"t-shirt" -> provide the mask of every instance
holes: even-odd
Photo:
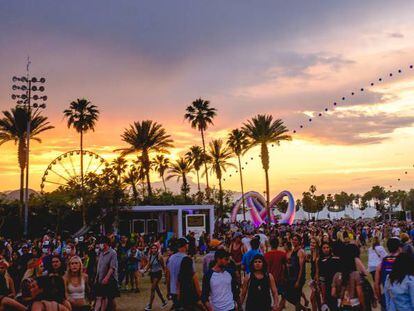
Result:
[[[268,266],[268,272],[273,275],[274,279],[275,279],[276,285],[279,285],[281,281],[284,277],[283,272],[284,274],[284,268],[286,264],[287,260],[285,252],[280,250],[271,250],[264,255],[266,262]]]
[[[221,272],[213,272],[210,281],[210,286],[211,290],[210,295],[210,302],[212,307],[214,311],[227,311],[235,309],[235,304],[233,299],[232,288],[232,278],[230,273],[226,271]]]
[[[251,238],[247,237],[243,237],[245,238],[242,238],[241,242],[242,242],[246,250],[247,251],[251,250],[251,244],[250,246]]]
[[[187,255],[183,253],[178,252],[178,253],[172,255],[169,259],[167,265],[170,275],[170,290],[171,294],[178,294],[177,283],[181,265],[183,258],[187,257]]]
[[[336,257],[328,256],[330,257],[320,258],[319,261],[319,271],[320,281],[324,283],[327,286],[331,286],[332,281],[335,274],[335,273],[339,271],[340,267],[340,259]]]
[[[261,253],[259,250],[255,250],[251,249],[251,250],[244,254],[242,258],[242,264],[245,268],[246,273],[250,273],[250,264],[254,257],[255,256],[258,254],[262,254]]]

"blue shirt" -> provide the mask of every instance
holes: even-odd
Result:
[[[170,290],[171,294],[178,294],[177,284],[178,280],[178,276],[180,271],[182,259],[188,256],[184,253],[179,252],[174,254],[168,259],[167,267],[169,271],[170,275]]]
[[[250,273],[250,264],[254,257],[255,256],[258,254],[262,254],[261,253],[258,249],[256,250],[251,249],[243,255],[242,260],[242,264],[245,268],[246,273]]]
[[[388,276],[385,285],[385,290],[386,310],[390,311],[407,310],[414,310],[414,276],[405,276],[401,283],[395,282],[391,284]]]

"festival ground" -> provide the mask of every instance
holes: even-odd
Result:
[[[150,290],[150,285],[149,278],[146,274],[146,276],[140,279],[140,293],[122,293],[121,297],[118,301],[118,311],[131,311],[144,310],[144,309],[148,302]],[[197,255],[196,262],[196,270],[200,281],[202,278],[202,257]],[[165,309],[161,309],[161,305],[160,301],[156,298],[152,309],[155,311],[162,310],[169,310],[171,307],[171,301]],[[366,266],[367,260],[367,254],[366,249],[363,249],[361,253],[361,258]],[[304,293],[309,300],[310,290],[308,284],[306,284],[304,288]],[[161,289],[164,295],[166,294],[166,288],[165,283],[163,278]],[[287,304],[286,310],[293,310],[295,309],[293,305]],[[310,269],[310,265],[307,265],[307,279],[309,279]],[[375,311],[380,310],[380,308],[376,308]]]

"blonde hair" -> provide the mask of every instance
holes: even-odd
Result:
[[[70,258],[67,264],[67,270],[66,268],[65,279],[68,281],[66,282],[70,282],[72,278],[77,278],[80,280],[82,280],[83,276],[83,264],[81,258],[78,256],[74,256]],[[80,265],[79,270],[76,274],[74,276],[70,269],[70,263],[74,261],[78,261]]]

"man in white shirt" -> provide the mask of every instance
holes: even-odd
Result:
[[[237,304],[239,292],[237,286],[237,280],[233,270],[227,268],[230,258],[230,254],[222,249],[218,249],[215,254],[215,265],[205,274],[203,279],[202,300],[209,311],[232,311],[237,309]]]

